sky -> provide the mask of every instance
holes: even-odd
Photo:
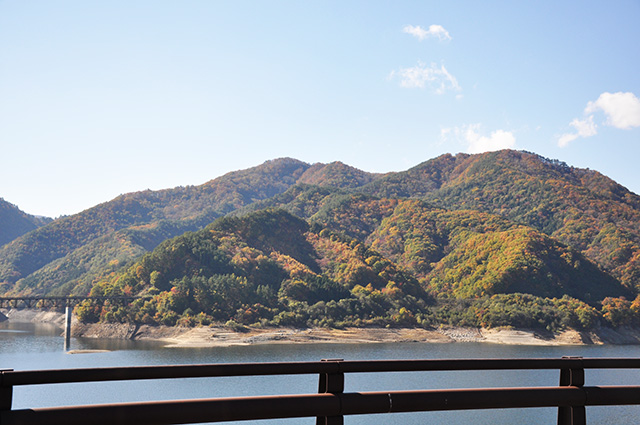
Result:
[[[401,171],[446,153],[476,153],[506,148],[530,151],[578,167],[600,171],[637,194],[640,187],[640,0],[587,1],[320,1],[108,0],[0,0],[0,197],[31,214],[55,217],[70,215],[129,192],[201,184],[228,172],[253,167],[273,158],[290,157],[310,163],[339,161],[369,172]]]

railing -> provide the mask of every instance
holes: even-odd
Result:
[[[342,424],[345,415],[450,410],[544,407],[558,407],[558,425],[586,424],[585,406],[630,405],[640,404],[640,386],[584,386],[584,369],[640,369],[640,358],[590,358],[564,357],[560,359],[488,359],[347,361],[339,359],[329,359],[317,362],[221,364],[129,367],[24,371],[0,370],[0,425],[95,424],[177,424],[305,417],[317,417],[317,424],[328,425]],[[106,381],[235,376],[319,374],[319,393],[310,394],[127,403],[81,406],[12,410],[12,391],[15,386]],[[350,393],[344,393],[344,374],[349,373],[484,370],[538,370],[555,369],[560,370],[560,385],[556,387],[492,388],[428,390]]]

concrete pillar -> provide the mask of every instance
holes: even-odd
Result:
[[[65,329],[64,333],[65,337],[65,351],[68,351],[70,347],[71,333],[71,329],[72,313],[73,307],[67,306],[65,309]]]

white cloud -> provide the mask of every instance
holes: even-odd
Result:
[[[597,126],[594,122],[594,117],[596,112],[603,111],[607,118],[604,124],[610,126],[620,129],[630,129],[634,127],[640,127],[640,100],[631,92],[624,93],[620,92],[616,93],[610,93],[606,92],[601,94],[596,101],[590,101],[585,108],[584,113],[586,118],[582,119],[576,118],[569,124],[577,131],[573,133],[566,133],[559,136],[558,141],[558,146],[565,147],[571,142],[581,137],[589,137],[597,134]]]
[[[593,115],[589,115],[586,119],[582,120],[576,118],[569,124],[576,129],[576,133],[566,133],[560,136],[558,140],[558,145],[561,147],[565,147],[571,142],[575,140],[579,137],[589,137],[597,134],[597,127],[593,120]]]
[[[506,131],[501,129],[491,132],[489,136],[480,134],[481,124],[471,124],[458,127],[441,129],[441,138],[444,142],[450,134],[454,134],[458,140],[467,145],[467,153],[473,154],[504,149],[510,149],[515,147],[516,141],[514,134],[510,131]]]
[[[426,30],[419,26],[408,25],[403,28],[403,32],[410,34],[417,38],[421,41],[427,38],[432,37],[436,37],[441,41],[450,40],[452,39],[449,33],[445,28],[440,25],[430,25],[429,29]]]
[[[451,128],[441,128],[441,138],[442,140],[446,140],[448,137],[450,133],[451,135],[452,130]]]
[[[515,145],[515,138],[513,133],[503,130],[497,130],[492,132],[489,137],[485,136],[481,136],[473,129],[469,128],[465,133],[465,138],[469,144],[467,151],[469,153],[478,153],[513,148]]]
[[[597,134],[596,126],[593,121],[593,116],[589,116],[588,118],[583,120],[575,119],[569,124],[574,127],[577,131],[579,136],[584,137],[588,137]]]
[[[640,127],[640,99],[630,92],[624,93],[621,92],[613,93],[606,92],[601,94],[595,102],[589,102],[584,112],[590,114],[599,110],[603,111],[607,117],[606,124],[620,129],[629,129],[633,127]]]
[[[418,88],[423,89],[428,86],[432,87],[437,94],[442,94],[448,90],[462,91],[458,83],[456,78],[448,72],[444,65],[438,67],[436,64],[426,65],[419,62],[416,66],[408,68],[401,68],[397,71],[391,72],[389,78],[393,79],[397,77],[400,79],[400,86],[407,88]]]
[[[576,133],[567,133],[560,135],[558,139],[558,146],[561,147],[565,147],[571,142],[577,139],[580,136]]]

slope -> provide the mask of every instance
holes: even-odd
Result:
[[[570,167],[558,161],[549,160],[532,153],[506,150],[477,155],[445,155],[403,172],[387,176],[365,186],[361,190],[372,195],[421,198],[443,208],[473,210],[501,215],[511,221],[532,227],[579,251],[635,292],[640,281],[640,197],[604,176],[594,171]]]
[[[111,272],[114,264],[122,265],[133,260],[165,239],[185,232],[200,229],[217,218],[261,200],[267,200],[285,191],[299,181],[313,181],[327,188],[352,188],[373,181],[378,175],[367,173],[341,163],[319,164],[310,165],[293,159],[282,158],[245,170],[233,172],[196,187],[182,187],[159,191],[146,191],[127,194],[76,215],[61,219],[53,225],[25,235],[10,246],[0,249],[0,293],[48,293],[57,294],[82,292],[97,275]],[[131,228],[137,233],[150,232],[155,244],[138,245],[117,232]],[[159,223],[169,231],[157,233],[153,226]],[[157,234],[164,236],[157,240]]]
[[[607,297],[630,296],[634,294],[575,250],[530,227],[519,225],[496,215],[465,210],[449,211],[434,207],[423,201],[366,198],[361,196],[341,197],[337,205],[312,217],[311,221],[361,239],[424,284],[428,290],[438,297],[474,298],[492,294],[521,292],[543,297],[561,297],[565,294],[590,303],[598,302]]]
[[[377,210],[370,222],[380,223],[370,235],[372,246],[315,222],[311,225],[283,210],[263,210],[240,217],[223,217],[204,229],[167,240],[126,269],[100,278],[91,291],[92,295],[147,295],[127,307],[111,306],[99,307],[87,302],[77,308],[78,317],[86,321],[132,321],[138,323],[181,325],[209,324],[214,321],[223,322],[236,329],[243,324],[263,326],[382,326],[429,326],[442,323],[478,325],[526,324],[536,327],[591,326],[602,316],[592,307],[576,298],[592,300],[609,292],[625,293],[625,289],[578,254],[530,228],[513,224],[497,216],[464,211],[448,212],[417,201],[401,201],[392,209],[386,200],[372,200],[368,203],[356,198],[344,201],[341,215]],[[435,244],[433,263],[420,273],[414,271],[424,266],[407,264],[406,250],[396,248],[416,245],[397,242],[398,238]],[[576,291],[576,297],[549,298],[559,283],[577,282],[586,276],[590,279],[578,286],[584,290],[601,291],[590,295]],[[435,299],[434,295],[461,299],[463,309]],[[465,272],[478,257],[483,258],[483,267],[477,267],[474,276]],[[448,279],[450,273],[461,273],[468,280]],[[350,220],[336,219],[331,221],[336,227]],[[573,291],[571,285],[557,292]],[[383,233],[397,238],[382,238]]]
[[[0,246],[10,242],[26,233],[44,225],[52,221],[51,219],[43,217],[38,217],[27,214],[22,211],[16,206],[0,198]]]
[[[230,173],[199,186],[183,187],[165,190],[130,193],[72,216],[60,219],[41,228],[28,233],[0,249],[0,282],[4,282],[4,292],[8,291],[14,283],[53,261],[66,255],[100,237],[131,226],[138,226],[166,219],[184,221],[196,228],[200,228],[228,212],[259,199],[264,199],[284,191],[296,181],[310,165],[296,160],[286,158],[270,161],[250,169]]]
[[[170,324],[234,320],[241,323],[268,322],[275,325],[333,325],[337,321],[372,323],[381,320],[404,320],[401,311],[425,309],[429,297],[416,281],[396,268],[391,262],[358,241],[327,230],[311,229],[308,223],[282,210],[264,210],[239,218],[235,217],[219,219],[203,230],[188,233],[164,242],[125,271],[101,280],[92,290],[92,295],[149,294],[151,299],[137,301],[128,311],[118,307],[97,312],[88,302],[78,309],[80,317],[86,320],[132,320],[137,322]]]

